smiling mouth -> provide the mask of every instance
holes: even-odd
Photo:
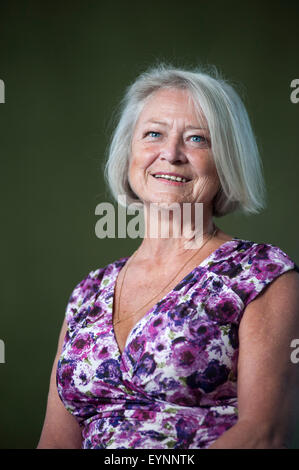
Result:
[[[181,176],[173,174],[163,173],[156,173],[151,175],[152,176],[157,179],[180,183],[188,183],[192,179]]]

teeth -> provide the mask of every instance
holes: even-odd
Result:
[[[157,178],[162,178],[175,181],[182,182],[187,182],[187,179],[179,177],[177,177],[169,175],[165,175],[161,174],[162,175],[154,175],[156,179]]]

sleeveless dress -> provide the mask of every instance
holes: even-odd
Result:
[[[194,449],[207,448],[223,433],[235,424],[238,418],[237,375],[238,347],[238,328],[245,308],[268,285],[281,274],[293,269],[299,272],[298,266],[277,246],[235,238],[223,244],[196,267],[137,322],[128,337],[122,355],[116,341],[112,321],[114,293],[117,276],[128,259],[122,258],[90,273],[74,288],[66,308],[67,331],[57,369],[57,387],[59,395],[67,410],[77,419],[82,431],[82,449]]]

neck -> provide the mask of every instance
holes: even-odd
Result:
[[[192,249],[199,249],[202,244],[210,237],[215,229],[212,217],[212,208],[202,204],[189,204],[184,207],[178,204],[171,209],[161,205],[144,205],[145,236],[138,250],[139,254],[143,258],[160,259],[172,259],[180,254],[185,255],[187,249],[191,255]]]

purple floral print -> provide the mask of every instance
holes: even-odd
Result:
[[[82,448],[105,449],[168,449],[207,448],[223,433],[238,421],[237,373],[238,349],[238,328],[246,306],[270,283],[277,277],[288,270],[299,268],[278,246],[252,242],[235,237],[223,244],[194,269],[172,290],[140,319],[129,334],[124,350],[121,355],[115,336],[112,321],[114,292],[117,275],[128,259],[124,258],[91,272],[74,288],[66,308],[66,317],[68,328],[57,369],[57,386],[59,395],[67,410],[75,416],[82,429]]]

